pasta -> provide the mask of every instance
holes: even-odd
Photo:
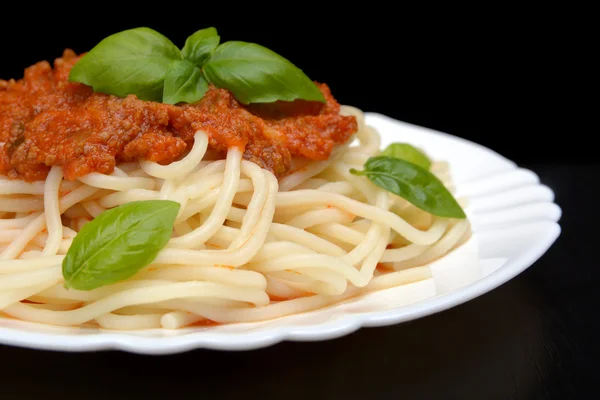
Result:
[[[109,36],[87,54],[79,55],[68,49],[54,63],[40,62],[26,69],[23,80],[0,81],[0,313],[10,317],[44,324],[74,326],[92,324],[108,329],[131,330],[155,328],[176,329],[195,324],[219,324],[268,320],[312,310],[370,292],[421,281],[432,277],[428,264],[464,244],[471,234],[468,218],[455,198],[448,163],[432,161],[422,151],[402,142],[381,149],[379,132],[367,125],[361,109],[339,105],[326,84],[314,82],[286,59],[257,44],[236,41],[221,43],[215,27],[194,32],[181,50],[161,34],[148,28],[131,29]]]
[[[432,275],[426,265],[468,240],[470,228],[467,220],[436,217],[364,179],[349,173],[380,151],[380,136],[373,128],[365,125],[363,112],[347,106],[340,112],[357,117],[359,127],[355,142],[336,149],[329,160],[307,164],[279,180],[270,172],[243,158],[241,152],[230,149],[225,160],[206,160],[208,137],[202,130],[196,133],[193,147],[181,161],[166,165],[145,161],[120,164],[111,175],[91,173],[73,182],[63,180],[61,167],[54,166],[44,182],[27,183],[0,177],[0,202],[3,215],[0,221],[0,307],[6,315],[24,320],[57,325],[76,325],[91,323],[110,329],[178,328],[201,322],[222,323],[265,320],[315,309],[367,292],[427,279]],[[153,262],[128,280],[89,291],[67,290],[62,283],[61,263],[74,237],[83,226],[106,209],[131,201],[168,198],[181,204],[172,237]],[[447,163],[436,162],[431,169],[448,187],[452,187]]]

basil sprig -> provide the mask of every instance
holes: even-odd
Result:
[[[217,33],[217,30],[213,27],[202,29],[196,32],[187,38],[184,46],[182,50],[182,54],[185,59],[190,61],[201,69],[211,56],[212,52],[216,49],[220,41],[220,37]]]
[[[202,98],[208,89],[208,83],[204,77],[200,69],[190,62],[186,60],[173,62],[166,75],[164,81],[164,89],[162,97],[162,102],[168,104],[176,104],[181,102],[192,103],[197,101]]]
[[[354,175],[365,176],[378,186],[405,199],[417,207],[436,216],[462,219],[466,218],[464,211],[453,196],[439,179],[427,169],[408,160],[403,159],[397,156],[408,154],[415,156],[412,152],[404,153],[391,150],[386,155],[369,158],[365,164],[362,172],[352,168],[350,172]]]
[[[81,290],[89,290],[121,281],[131,277],[154,260],[159,252],[171,238],[174,222],[180,207],[179,203],[166,200],[147,200],[130,202],[105,211],[90,222],[84,225],[73,241],[62,263],[62,271],[66,287]]]
[[[200,30],[188,37],[181,52],[167,37],[149,28],[143,27],[119,32],[104,39],[78,61],[71,70],[68,80],[91,86],[94,91],[123,97],[132,93],[142,100],[162,102],[170,104],[198,102],[203,97],[210,83],[220,88],[229,90],[241,103],[267,103],[280,100],[289,101],[297,99],[326,102],[322,92],[301,70],[285,58],[258,44],[235,41],[221,43],[216,29],[212,27]]]

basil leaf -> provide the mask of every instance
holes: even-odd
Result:
[[[325,98],[319,88],[298,68],[285,58],[266,48],[257,44],[237,41],[230,41],[218,46],[209,60],[204,66],[203,70],[208,81],[216,86],[231,91],[238,100],[244,104],[253,103],[267,103],[279,100],[290,101],[297,99],[325,102]]]
[[[213,27],[199,30],[188,37],[182,50],[182,54],[185,59],[195,64],[198,68],[202,68],[206,61],[210,58],[211,54],[219,44],[220,40],[220,36],[217,34],[217,30]]]
[[[131,93],[143,100],[160,101],[162,97],[163,83],[165,75],[173,60],[181,60],[182,56],[179,50],[171,41],[161,34],[149,28],[136,28],[114,34],[104,39],[76,63],[71,70],[69,77],[70,81],[83,83],[92,87],[94,91],[124,97]]]
[[[166,200],[151,200],[130,202],[106,211],[85,225],[74,239],[63,261],[62,270],[66,288],[72,288],[80,290],[89,290],[121,281],[128,278],[153,261],[158,253],[167,243],[171,237],[173,224],[180,207],[179,203]]]
[[[202,74],[201,70],[189,61],[176,61],[172,63],[165,77],[162,102],[168,104],[176,104],[181,102],[190,103],[194,103],[200,100],[204,95],[208,89],[208,83]]]
[[[381,156],[386,156],[401,159],[410,162],[419,166],[429,171],[431,164],[430,159],[420,150],[407,143],[393,143],[388,146],[381,154]]]
[[[436,176],[419,166],[401,159],[383,156],[369,158],[365,164],[363,171],[349,170],[352,174],[366,176],[376,185],[405,199],[417,207],[436,216],[465,219],[466,215],[456,200]]]

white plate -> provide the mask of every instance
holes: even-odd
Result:
[[[449,161],[459,196],[467,196],[469,200],[468,212],[474,229],[473,238],[455,252],[431,265],[433,278],[428,280],[363,296],[344,303],[307,313],[260,323],[247,323],[205,328],[189,328],[178,331],[152,330],[131,333],[127,332],[104,331],[99,329],[55,327],[0,318],[0,343],[32,348],[71,351],[87,351],[103,349],[119,349],[138,353],[155,354],[175,353],[198,348],[242,350],[264,347],[284,340],[307,341],[325,340],[350,333],[364,326],[384,326],[415,319],[447,309],[486,293],[516,276],[542,256],[560,234],[559,220],[562,212],[554,202],[554,194],[549,188],[540,184],[537,176],[531,171],[519,168],[512,162],[487,148],[459,138],[395,120],[379,114],[367,113],[367,123],[378,129],[382,137],[382,146],[394,141],[406,141],[423,148],[436,159]]]

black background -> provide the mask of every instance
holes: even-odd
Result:
[[[122,398],[182,396],[186,398],[231,397],[310,399],[314,398],[499,399],[593,398],[599,332],[594,322],[599,302],[597,287],[600,282],[596,259],[591,256],[593,234],[590,227],[599,219],[588,211],[596,207],[594,181],[600,172],[595,147],[582,142],[598,132],[580,122],[594,112],[593,102],[574,93],[575,88],[594,95],[583,73],[587,64],[578,58],[594,49],[578,46],[590,25],[577,18],[575,30],[564,25],[567,15],[548,15],[548,6],[527,11],[520,8],[429,10],[418,13],[406,10],[339,3],[333,12],[322,11],[323,4],[282,3],[264,10],[255,5],[242,7],[223,2],[208,10],[206,5],[176,4],[155,8],[149,5],[135,14],[99,3],[92,13],[82,13],[78,7],[63,7],[54,13],[37,11],[34,23],[24,9],[5,10],[6,20],[0,24],[1,49],[0,78],[20,78],[24,67],[40,60],[57,58],[67,46],[78,52],[87,51],[106,35],[137,26],[151,26],[182,46],[187,35],[203,27],[216,26],[223,40],[240,40],[261,43],[291,60],[313,79],[326,82],[340,102],[467,138],[489,147],[531,169],[556,192],[558,204],[563,208],[562,235],[548,253],[520,276],[484,296],[447,311],[399,326],[364,329],[340,339],[317,343],[286,343],[250,352],[222,352],[199,350],[176,356],[152,357],[116,352],[69,354],[0,347],[0,383],[8,398]],[[567,109],[578,101],[576,115],[567,114]]]

